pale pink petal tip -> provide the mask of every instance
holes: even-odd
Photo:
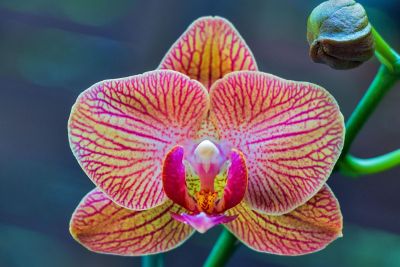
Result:
[[[201,233],[204,233],[213,227],[217,225],[227,223],[232,221],[237,218],[237,215],[229,216],[223,215],[209,215],[203,212],[202,212],[198,214],[192,215],[185,213],[178,214],[176,213],[172,213],[171,211],[171,216],[176,220],[182,222],[191,226],[196,230]]]

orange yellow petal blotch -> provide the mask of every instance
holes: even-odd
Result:
[[[252,210],[244,203],[228,211],[227,215],[239,215],[235,220],[225,225],[236,237],[249,247],[257,251],[283,255],[299,255],[311,253],[322,249],[337,238],[342,236],[342,216],[338,202],[328,186],[324,186],[316,195],[303,205],[291,212],[287,214],[279,216],[268,215]]]
[[[143,74],[120,79],[108,80],[95,84],[80,95],[72,109],[68,125],[70,146],[76,158],[91,180],[116,203],[132,210],[141,210],[151,208],[161,204],[166,200],[162,185],[161,172],[162,162],[167,152],[174,146],[183,141],[194,137],[209,109],[209,101],[206,89],[198,82],[178,72],[166,70],[158,70]]]
[[[216,17],[202,17],[192,23],[186,31],[176,42],[171,48],[162,61],[159,67],[161,69],[169,69],[178,71],[191,77],[199,81],[208,88],[218,79],[231,72],[239,70],[257,70],[256,62],[250,50],[240,35],[231,23],[224,18]]]
[[[143,211],[134,211],[126,209],[114,203],[103,193],[99,189],[95,189],[84,197],[72,216],[70,224],[70,231],[73,237],[80,243],[91,251],[102,253],[129,256],[135,256],[158,253],[167,251],[177,247],[189,238],[194,231],[190,226],[177,221],[171,217],[170,212],[177,213],[181,213],[185,210],[169,201],[168,201],[158,207]]]
[[[254,209],[269,214],[280,215],[291,211],[304,203],[320,190],[328,178],[342,150],[345,132],[343,118],[335,99],[323,88],[315,84],[285,80],[270,74],[259,72],[240,71],[228,74],[214,84],[210,90],[211,106],[210,115],[217,125],[221,140],[225,140],[245,155],[248,171],[248,188],[245,198],[246,202]]]

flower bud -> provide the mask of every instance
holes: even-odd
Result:
[[[310,47],[310,56],[314,62],[326,64],[335,69],[348,69],[356,67],[369,59],[374,53],[374,40],[372,34],[372,28],[369,22],[364,8],[359,4],[352,0],[331,0],[322,3],[313,10],[308,19],[307,24],[307,37]]]

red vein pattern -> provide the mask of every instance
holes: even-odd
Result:
[[[82,199],[82,201],[73,214],[70,224],[70,232],[75,239],[90,250],[97,252],[120,255],[130,256],[143,255],[164,252],[177,247],[190,237],[194,230],[189,226],[177,221],[171,217],[170,212],[179,213],[186,211],[169,200],[158,207],[143,211],[134,211],[126,209],[114,203],[103,193],[99,189],[95,189]]]
[[[256,62],[250,50],[238,32],[230,22],[220,17],[202,17],[192,23],[186,31],[176,42],[171,48],[162,61],[159,67],[161,69],[169,69],[178,71],[194,79],[199,81],[209,89],[213,82],[222,77],[228,73],[239,70],[257,70]]]
[[[265,252],[282,255],[300,255],[314,252],[323,249],[330,243],[342,235],[342,217],[339,205],[335,197],[326,184],[316,195],[303,205],[288,214],[277,216],[268,215],[252,210],[244,203],[228,211],[228,215],[240,215],[233,221],[225,225],[234,235],[248,246],[256,251]]]
[[[132,210],[141,210],[151,208],[161,204],[166,198],[162,185],[161,172],[163,158],[170,149],[177,144],[194,136],[207,112],[209,104],[207,91],[201,84],[175,71],[159,70],[139,75],[121,79],[103,81],[94,85],[80,95],[72,109],[69,124],[69,136],[71,148],[80,164],[92,181],[116,203]]]
[[[210,91],[211,105],[211,115],[216,122],[221,140],[226,140],[245,154],[249,173],[248,188],[245,199],[252,208],[270,214],[284,214],[303,204],[315,194],[324,184],[331,172],[343,146],[344,132],[343,117],[335,100],[328,92],[321,87],[310,83],[290,81],[265,73],[244,71],[229,74],[215,83]]]

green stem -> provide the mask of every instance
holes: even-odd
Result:
[[[163,254],[153,254],[155,255],[142,256],[142,267],[163,267]]]
[[[346,132],[345,141],[341,157],[339,161],[340,168],[345,168],[350,162],[355,163],[359,163],[376,162],[375,159],[370,159],[366,161],[351,156],[347,157],[347,154],[353,141],[369,117],[373,112],[386,93],[391,89],[399,77],[400,75],[400,57],[398,53],[390,47],[388,43],[383,39],[377,31],[373,27],[372,31],[375,42],[375,48],[376,56],[382,64],[369,88],[346,123]],[[376,159],[379,163],[382,158],[378,157]]]
[[[392,87],[397,80],[397,76],[392,73],[382,64],[369,88],[351,115],[346,124],[346,130],[345,141],[342,153],[341,160],[346,156],[352,143],[359,132],[369,117],[373,112],[376,108],[379,103],[384,96]]]
[[[363,159],[359,158],[349,155],[346,156],[340,164],[340,171],[347,175],[351,176],[355,176],[378,173],[385,171],[400,165],[400,148],[394,151],[377,157],[367,159]]]
[[[224,228],[222,232],[212,250],[203,267],[221,267],[223,266],[229,261],[230,257],[234,252],[238,246],[239,242],[234,235],[230,233],[227,229]]]
[[[372,27],[372,32],[374,37],[375,43],[375,49],[376,55],[381,62],[383,64],[392,72],[399,74],[400,72],[400,57],[398,53],[390,47],[377,31],[373,28]]]

